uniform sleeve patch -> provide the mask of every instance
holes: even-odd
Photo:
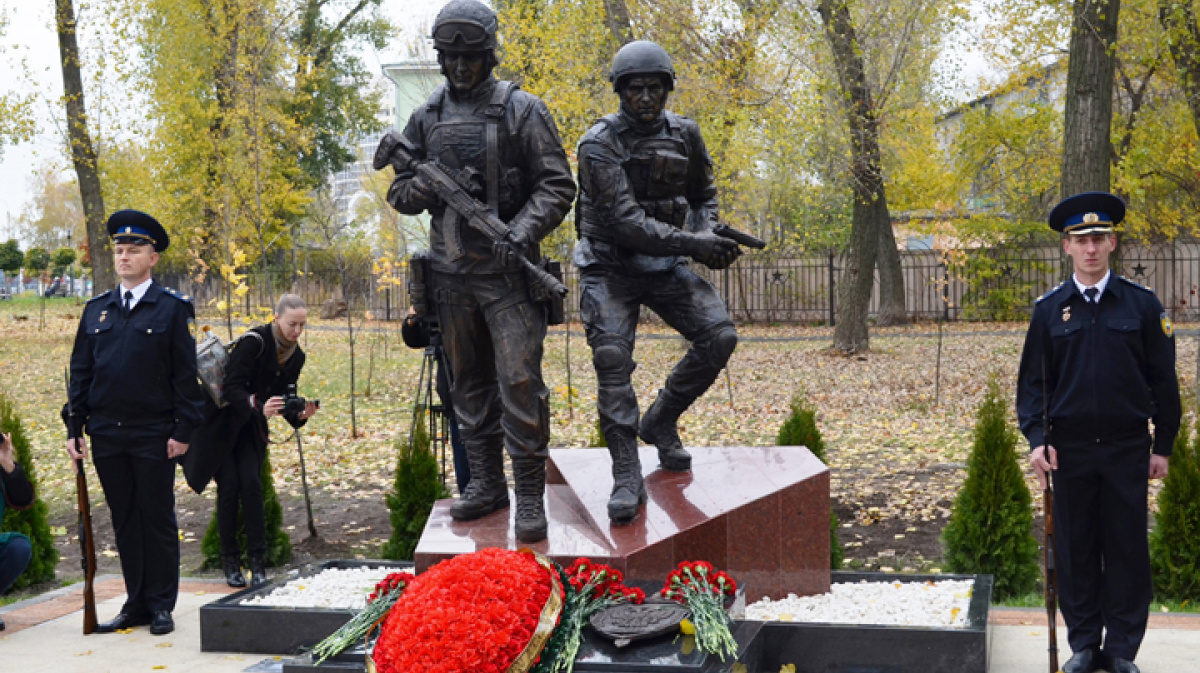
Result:
[[[1161,326],[1164,334],[1170,339],[1173,335],[1173,326],[1167,312],[1164,311],[1161,315],[1160,320]]]
[[[187,321],[188,329],[190,334],[194,341],[197,339],[197,327],[195,319],[189,317]]]

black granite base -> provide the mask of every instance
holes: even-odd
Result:
[[[975,579],[966,627],[952,628],[775,622],[735,621],[733,632],[740,645],[739,660],[722,662],[716,657],[695,653],[691,638],[669,636],[619,649],[588,630],[574,669],[580,673],[727,673],[736,670],[752,673],[776,673],[787,663],[795,666],[796,673],[987,673],[989,645],[988,614],[992,590],[992,576],[936,575],[909,575],[835,572],[833,583],[868,581],[914,582]]]
[[[380,567],[411,568],[411,564],[386,561],[355,561],[337,560],[306,568],[301,574],[274,578],[262,587],[251,587],[200,607],[201,650],[207,652],[230,652],[287,655],[296,654],[310,648],[331,634],[351,619],[354,613],[350,610],[256,606],[239,604],[244,600],[269,593],[284,583],[316,574],[328,568]],[[358,669],[362,670],[361,660]]]

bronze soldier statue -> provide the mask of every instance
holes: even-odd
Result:
[[[637,436],[656,446],[662,468],[686,472],[692,461],[677,432],[677,419],[713,383],[736,347],[737,332],[715,288],[689,268],[688,257],[715,269],[727,268],[741,254],[737,243],[714,233],[718,207],[711,160],[696,122],[664,109],[675,79],[671,59],[659,45],[638,40],[622,47],[613,60],[610,79],[620,99],[620,113],[607,115],[589,130],[578,147],[580,196],[577,208],[577,243],[573,260],[580,271],[581,311],[597,374],[599,421],[613,459],[614,488],[608,506],[611,521],[618,524],[631,522],[646,497],[637,450]],[[639,409],[631,381],[636,323],[641,305],[647,306],[692,343],[639,423]]]
[[[487,218],[467,217],[462,206],[448,207],[444,191],[421,170],[399,167],[387,200],[402,214],[431,213],[431,285],[451,376],[451,394],[470,464],[471,482],[450,510],[456,520],[473,520],[510,505],[502,464],[504,447],[512,459],[517,504],[516,539],[528,543],[545,539],[547,526],[544,509],[545,469],[549,438],[548,391],[542,379],[541,363],[547,324],[547,308],[530,294],[541,287],[530,281],[530,263],[540,259],[538,243],[561,223],[575,195],[575,183],[553,119],[543,101],[494,76],[497,18],[492,10],[476,0],[452,0],[436,16],[432,36],[445,82],[411,116],[400,142],[420,160],[432,162],[488,210],[492,222],[506,229],[502,238],[493,238],[475,224]]]

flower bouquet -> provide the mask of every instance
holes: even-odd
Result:
[[[579,558],[569,568],[560,571],[566,595],[562,619],[547,645],[537,666],[533,669],[533,673],[571,673],[581,643],[583,626],[591,616],[600,610],[615,604],[625,602],[641,604],[645,598],[645,592],[639,588],[630,588],[623,584],[624,578],[621,572],[603,564],[597,564],[586,558]]]
[[[727,656],[737,656],[738,646],[730,631],[730,620],[724,608],[724,597],[736,593],[736,583],[723,571],[716,571],[712,565],[705,561],[683,561],[668,575],[661,594],[686,605],[692,612],[697,646],[700,651],[720,656],[723,662]]]
[[[368,661],[368,669],[383,673],[463,673],[526,673],[535,663],[560,617],[564,591],[552,563],[529,550],[486,549],[445,560],[416,577],[388,614]]]
[[[367,605],[348,622],[313,648],[312,653],[314,664],[318,665],[327,659],[338,654],[360,639],[365,637],[387,614],[414,578],[410,572],[398,572],[389,574],[377,584],[367,600]]]

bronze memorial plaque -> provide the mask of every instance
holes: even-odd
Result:
[[[597,632],[613,640],[618,648],[626,646],[633,641],[651,638],[676,632],[681,621],[692,616],[689,609],[673,601],[648,601],[642,605],[623,603],[603,609],[591,616],[590,623]]]

